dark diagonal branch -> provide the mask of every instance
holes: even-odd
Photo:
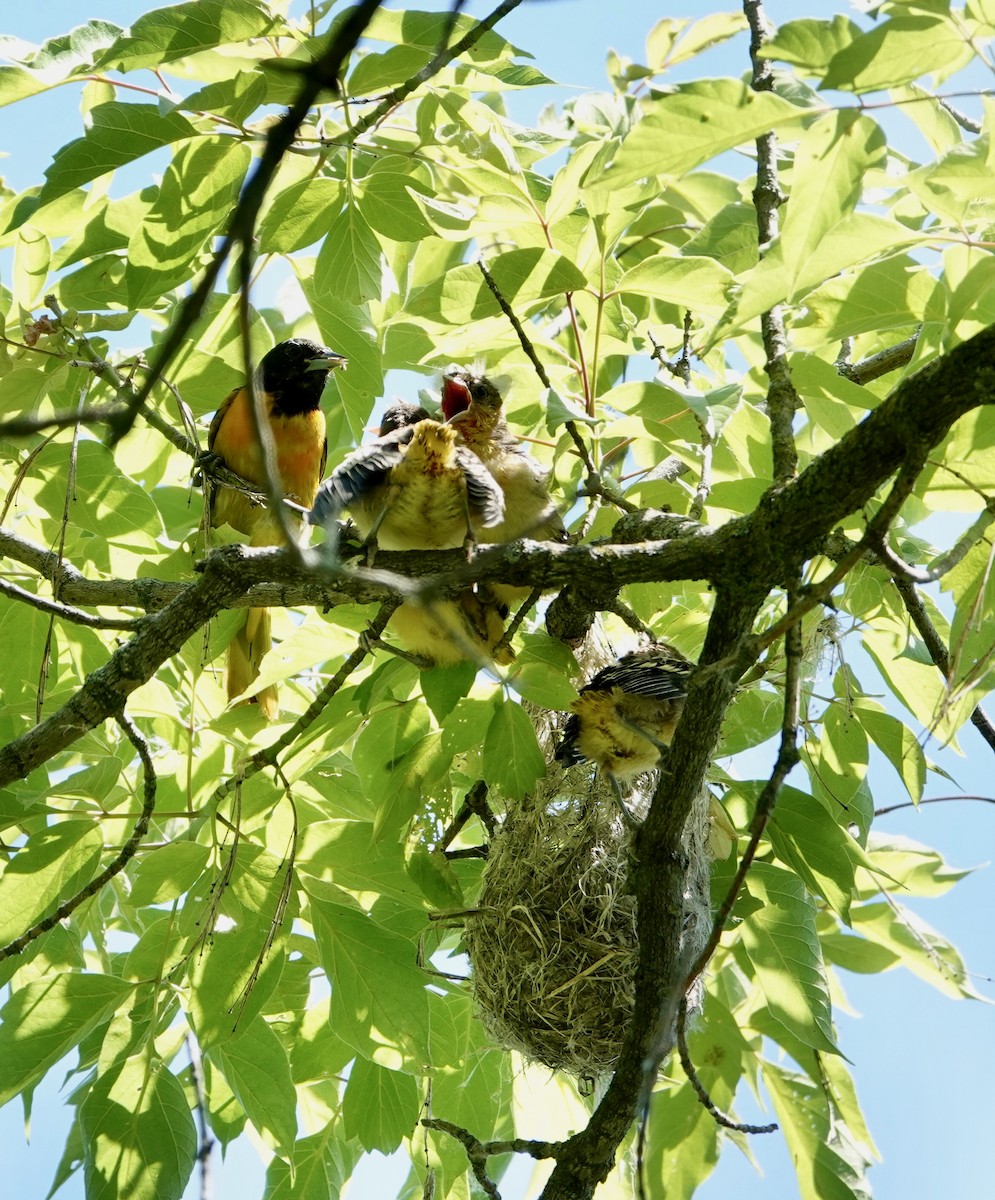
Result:
[[[268,131],[262,154],[243,188],[225,235],[196,287],[184,301],[176,318],[162,342],[146,379],[126,403],[110,426],[115,442],[127,433],[158,380],[193,328],[214,288],[223,266],[236,245],[249,246],[254,235],[257,218],[267,191],[285,154],[293,143],[301,126],[321,92],[325,90],[338,91],[342,64],[356,46],[382,0],[358,0],[353,7],[345,11],[344,19],[321,57],[302,70],[303,81],[297,96],[286,112]]]
[[[347,137],[328,139],[327,145],[349,145],[376,125],[420,86],[475,44],[479,39],[502,19],[520,5],[523,0],[503,0],[500,4],[453,45],[439,51],[426,66],[403,84],[389,92],[376,108],[359,119],[350,126]]]
[[[124,712],[120,712],[116,719],[135,748],[143,769],[144,789],[143,807],[131,835],[112,862],[89,883],[74,895],[60,904],[55,911],[0,950],[0,961],[20,953],[33,941],[67,917],[89,898],[97,894],[109,880],[121,872],[135,854],[147,831],[155,805],[157,779],[148,744]]]
[[[914,625],[922,638],[932,660],[945,679],[949,680],[951,667],[949,651],[932,622],[921,597],[914,583],[904,576],[894,575],[893,582]],[[971,722],[991,749],[995,752],[995,724],[980,705],[970,715]]]

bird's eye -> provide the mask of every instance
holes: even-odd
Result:
[[[479,382],[472,385],[470,389],[473,398],[480,400],[486,397],[487,393],[487,389],[485,384]]]

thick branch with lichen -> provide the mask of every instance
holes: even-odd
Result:
[[[330,590],[353,602],[379,602],[399,593],[433,599],[476,581],[500,581],[550,590],[568,587],[615,587],[634,582],[705,579],[732,597],[746,597],[751,605],[794,574],[837,524],[870,500],[880,485],[902,467],[912,477],[955,420],[980,405],[995,403],[995,329],[985,330],[903,382],[894,394],[800,475],[764,497],[754,512],[712,530],[661,514],[626,514],[616,525],[616,542],[592,546],[565,546],[525,541],[489,548],[467,564],[457,551],[381,555],[378,571],[336,571],[332,579],[304,570],[287,551],[227,546],[208,557],[203,578],[179,593],[97,672],[62,709],[0,751],[0,786],[20,778],[117,711],[131,690],[147,680],[199,628],[223,607],[262,602],[252,586],[275,583],[313,589],[311,602],[324,602]],[[8,535],[0,543],[0,551],[29,557],[24,540]],[[291,588],[277,586],[267,593],[278,603],[298,603]],[[68,601],[85,603],[72,589],[82,586],[80,576],[67,579],[61,595]],[[33,547],[35,564],[54,567],[45,552]],[[136,581],[147,599],[154,593],[149,581]],[[643,541],[664,529],[671,535],[664,541]],[[143,603],[118,599],[113,603]]]

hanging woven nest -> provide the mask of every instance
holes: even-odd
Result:
[[[628,884],[630,835],[609,788],[588,764],[564,771],[554,763],[534,794],[510,811],[491,845],[478,908],[467,921],[466,937],[475,1003],[492,1038],[503,1047],[518,1050],[529,1059],[584,1077],[605,1075],[614,1069],[633,1007],[638,946],[635,897]],[[710,930],[708,827],[708,796],[703,792],[688,819],[683,841],[689,864],[685,888],[684,956],[694,955],[704,944]],[[652,795],[653,775],[639,794]]]

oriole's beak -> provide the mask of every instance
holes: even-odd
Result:
[[[329,371],[335,369],[344,369],[348,364],[348,358],[328,348],[323,348],[320,356],[311,360],[308,365],[307,370],[312,371]]]

